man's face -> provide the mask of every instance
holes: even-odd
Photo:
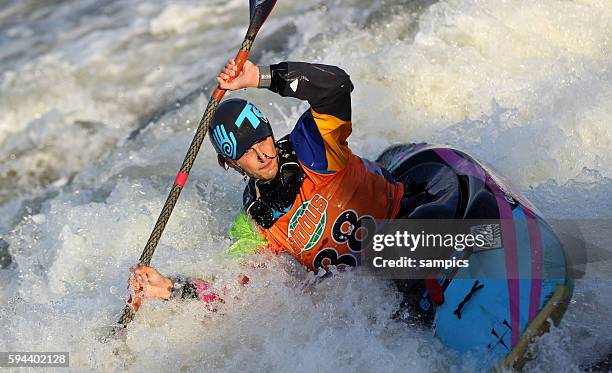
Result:
[[[277,175],[279,166],[276,147],[272,136],[268,136],[267,138],[255,144],[244,153],[235,163],[249,176],[257,179],[266,181],[272,179]]]

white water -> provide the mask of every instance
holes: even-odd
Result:
[[[217,277],[217,285],[229,287],[226,303],[213,315],[194,303],[147,302],[130,327],[126,342],[99,343],[94,337],[104,325],[113,325],[123,306],[127,268],[137,261],[207,102],[213,78],[225,60],[235,53],[244,35],[248,10],[246,1],[109,1],[79,0],[42,6],[36,1],[9,1],[0,6],[0,257],[8,244],[12,264],[0,271],[0,351],[69,351],[73,370],[250,371],[372,371],[376,370],[471,371],[477,360],[447,352],[423,330],[411,329],[388,318],[400,300],[386,283],[346,272],[306,293],[300,289],[309,276],[293,266],[287,258],[250,257],[243,265],[220,256],[230,243],[225,231],[241,204],[242,179],[219,169],[207,141],[152,261],[162,273]],[[350,73],[354,84],[352,149],[373,159],[388,143],[426,141],[453,144],[492,164],[526,193],[548,218],[611,219],[612,167],[612,7],[608,1],[444,1],[425,7],[406,0],[313,2],[281,1],[261,31],[254,48],[255,63],[267,64],[287,59],[337,64]],[[528,370],[573,371],[607,356],[612,349],[610,279],[594,268],[593,280],[578,281],[574,298],[562,325],[536,342],[537,358],[528,364]],[[277,136],[288,132],[305,105],[266,91],[234,92],[255,102],[274,123]],[[587,238],[612,251],[609,231],[598,229]],[[240,272],[253,279],[246,290],[235,285]],[[179,99],[202,87],[206,90],[191,101]],[[127,140],[132,130],[145,127],[133,140]],[[265,262],[267,267],[255,269],[254,264]]]

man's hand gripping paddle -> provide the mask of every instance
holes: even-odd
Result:
[[[156,223],[139,260],[140,264],[148,266],[163,232],[190,172],[206,134],[213,115],[222,99],[226,91],[217,86],[211,97],[180,169]],[[241,47],[235,58],[238,71],[238,75],[247,59],[256,35],[275,5],[276,0],[250,0],[250,24]],[[142,301],[140,293],[143,289],[139,289],[130,298],[118,323],[109,337],[113,336],[126,327],[134,317]]]

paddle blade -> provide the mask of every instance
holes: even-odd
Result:
[[[277,0],[250,0],[250,23],[249,28],[247,34],[247,38],[253,39],[271,12]]]

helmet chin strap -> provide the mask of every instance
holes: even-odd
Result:
[[[228,161],[230,162],[226,161],[226,165],[227,165],[238,172],[239,173],[244,176],[247,176],[246,173],[235,161],[232,160]],[[227,171],[227,168],[226,169]]]

